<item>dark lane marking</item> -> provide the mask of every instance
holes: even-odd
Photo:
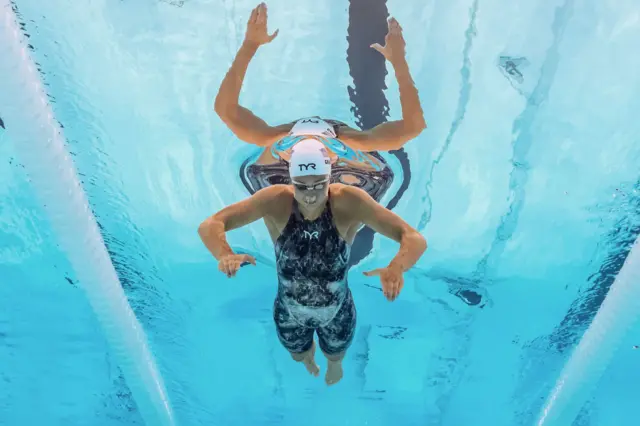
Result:
[[[348,87],[349,96],[353,104],[352,110],[356,119],[356,123],[361,129],[366,130],[387,121],[389,110],[388,102],[384,94],[386,70],[384,57],[369,47],[374,43],[384,44],[384,39],[387,33],[387,19],[389,15],[386,4],[386,0],[350,0],[349,13],[347,60],[354,83],[354,87]],[[374,232],[366,226],[358,233],[352,247],[350,265],[355,265],[369,254],[373,246]],[[403,169],[402,183],[397,193],[387,206],[391,210],[398,202],[408,187],[410,180],[410,167],[408,155],[401,149],[392,152],[399,160]]]

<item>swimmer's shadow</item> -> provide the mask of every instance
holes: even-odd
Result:
[[[485,281],[477,278],[454,277],[441,271],[432,270],[428,271],[418,268],[414,268],[405,275],[423,276],[432,281],[441,281],[447,284],[448,293],[456,297],[469,306],[477,307],[481,309],[485,307],[489,301],[487,290],[479,284]],[[383,292],[381,286],[364,283],[363,286]]]

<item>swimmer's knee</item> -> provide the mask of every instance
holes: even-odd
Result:
[[[290,352],[290,354],[293,360],[297,362],[302,362],[306,357],[309,351],[304,351],[306,352],[298,353],[294,352]]]
[[[307,357],[310,352],[314,349],[313,344],[313,338],[312,335],[310,340],[303,342],[299,341],[295,342],[290,341],[288,342],[282,341],[283,345],[287,350],[295,361],[300,362]]]
[[[310,347],[302,352],[298,351],[294,352],[290,350],[289,351],[289,352],[294,361],[300,362],[307,358],[309,354],[313,349],[313,345],[310,345]]]
[[[326,336],[322,336],[319,340],[319,345],[321,350],[324,355],[329,361],[336,362],[342,360],[344,357],[353,340],[351,336],[344,340],[327,339]]]
[[[337,362],[341,361],[344,357],[346,353],[346,349],[345,349],[340,352],[336,353],[328,353],[323,350],[323,353],[329,362]]]

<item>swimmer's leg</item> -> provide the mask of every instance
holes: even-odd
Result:
[[[320,347],[328,361],[327,371],[325,377],[325,381],[328,385],[332,385],[340,381],[343,375],[342,362],[347,350],[351,344],[355,335],[356,317],[356,310],[349,290],[347,297],[342,306],[334,318],[325,326],[317,329]]]
[[[293,359],[297,362],[301,362],[305,367],[309,373],[316,377],[319,375],[319,367],[315,361],[315,344],[312,337],[311,344],[311,348],[305,352],[299,353],[290,352]]]
[[[330,386],[340,381],[343,376],[342,361],[346,352],[346,351],[340,353],[335,355],[331,355],[324,353],[328,361],[327,366],[327,371],[325,376],[325,380],[326,384]]]
[[[291,316],[280,300],[277,297],[274,306],[274,320],[278,337],[281,343],[289,352],[295,361],[303,363],[309,373],[317,377],[319,374],[319,368],[315,361],[315,346],[313,338],[314,332],[313,328],[304,327],[298,324]]]

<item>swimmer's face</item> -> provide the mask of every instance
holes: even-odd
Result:
[[[301,204],[310,207],[321,204],[326,201],[328,196],[329,180],[329,176],[323,175],[312,175],[308,176],[300,176],[292,179],[291,183],[294,187],[295,191],[294,195],[296,200]]]

